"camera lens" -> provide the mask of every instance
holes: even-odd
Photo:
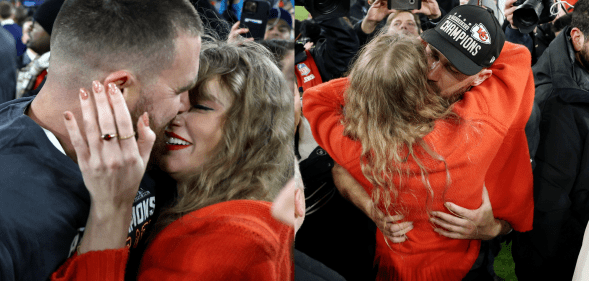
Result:
[[[532,31],[539,22],[539,17],[543,10],[544,6],[541,0],[525,0],[522,4],[517,7],[513,13],[513,21],[515,26],[519,28],[522,33],[528,33]]]
[[[257,3],[255,2],[245,2],[244,5],[243,9],[248,12],[252,13],[256,13],[257,7]]]
[[[338,8],[340,4],[339,1],[333,0],[316,0],[318,1],[314,1],[314,8],[318,13],[325,14],[329,14],[333,12]]]

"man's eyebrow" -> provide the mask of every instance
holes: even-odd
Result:
[[[465,74],[464,74],[460,71],[444,56],[446,62],[444,63],[446,67],[451,69],[453,72],[457,72],[456,73],[452,73],[453,76],[458,79],[464,79]],[[441,60],[442,54],[434,47],[430,44],[428,44],[430,47],[430,49],[434,55],[436,55],[441,62]]]
[[[181,87],[174,91],[178,94],[191,90],[196,85],[198,78],[199,77],[194,77],[196,78],[187,85],[182,87]]]

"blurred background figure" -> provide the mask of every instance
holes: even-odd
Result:
[[[1,103],[14,99],[16,80],[17,59],[16,50],[16,43],[14,38],[11,33],[0,27],[0,103]]]
[[[12,4],[8,1],[0,2],[0,23],[2,27],[11,33],[14,38],[16,42],[16,46],[17,56],[21,56],[25,52],[26,48],[21,39],[23,32],[22,27],[17,24],[14,19],[16,10]]]
[[[285,40],[292,39],[292,32],[293,28],[292,24],[293,20],[291,14],[287,11],[281,8],[273,8],[270,12],[268,22],[266,27],[265,40],[276,39],[281,39]]]
[[[38,54],[30,48],[26,48],[26,50],[24,54],[20,57],[18,70],[24,67],[30,63],[30,62],[38,57]],[[22,26],[23,32],[24,30],[23,35],[21,39],[23,43],[26,46],[30,38],[28,31],[31,30],[33,23],[33,18],[31,17],[27,17],[27,18],[23,20],[23,24]]]
[[[38,56],[28,64],[19,70],[16,91],[16,98],[36,95],[46,80],[47,70],[49,65],[50,53],[50,44],[52,28],[55,20],[64,0],[47,0],[37,9],[33,17],[34,20],[29,29],[25,31],[28,35],[27,47],[37,54]]]
[[[396,11],[389,16],[386,23],[387,29],[386,29],[389,34],[399,34],[417,37],[421,32],[420,21],[418,16],[408,11],[398,10],[400,11]]]
[[[251,34],[246,25],[248,22],[251,26],[255,26],[261,24],[260,28],[264,28],[263,35],[255,40],[269,40],[274,39],[293,40],[294,0],[258,0],[254,1],[246,0],[221,0],[215,4],[221,17],[232,26],[229,37],[233,37],[237,34],[247,37],[257,37],[255,36],[245,36]],[[248,19],[255,14],[254,21],[248,21],[244,18]],[[244,4],[248,5],[244,10]],[[267,15],[264,11],[268,10]]]

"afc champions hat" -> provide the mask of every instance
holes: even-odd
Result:
[[[438,23],[436,27],[425,31],[421,36],[424,40],[440,52],[462,73],[468,75],[475,75],[483,68],[491,66],[499,55],[503,47],[505,40],[505,35],[500,25],[494,15],[486,8],[473,5],[462,5],[454,8]]]

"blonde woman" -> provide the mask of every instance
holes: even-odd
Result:
[[[293,169],[293,104],[292,91],[266,49],[255,43],[232,44],[208,42],[203,44],[198,79],[190,94],[191,109],[178,114],[165,131],[165,147],[158,161],[161,168],[177,181],[177,186],[178,198],[160,217],[156,225],[157,232],[152,238],[142,258],[137,280],[290,280],[292,276],[291,246],[294,235],[292,226],[284,225],[271,216],[271,202],[292,175]],[[137,125],[138,139],[122,137],[96,142],[85,142],[71,114],[67,112],[65,117],[69,132],[75,145],[81,169],[92,200],[86,231],[77,254],[68,260],[53,276],[53,280],[122,280],[129,251],[125,246],[126,230],[129,225],[129,213],[155,137],[144,114]],[[93,93],[96,105],[89,99],[81,99],[85,120],[99,120],[93,128],[117,128],[118,136],[133,136],[129,114],[115,85],[108,85],[108,90],[96,83]],[[113,105],[114,117],[108,109],[109,104],[105,98],[107,91]],[[101,132],[87,131],[88,141]],[[100,114],[95,119],[94,106]]]

